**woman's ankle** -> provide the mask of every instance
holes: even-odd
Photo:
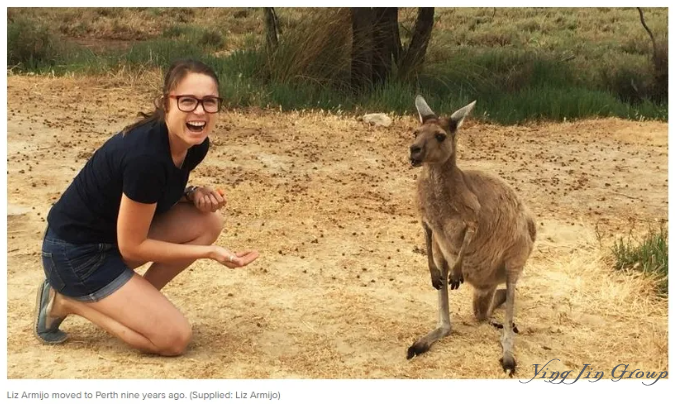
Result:
[[[50,303],[47,308],[47,313],[49,317],[54,318],[62,318],[73,313],[69,309],[68,299],[64,296],[57,292],[52,288],[50,288],[50,294],[54,294],[54,297],[50,299]]]

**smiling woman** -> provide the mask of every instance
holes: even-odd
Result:
[[[43,265],[46,278],[37,291],[35,334],[44,343],[63,343],[68,336],[58,328],[68,315],[75,314],[86,318],[132,346],[145,352],[169,356],[182,354],[191,340],[190,325],[180,312],[159,290],[197,259],[210,258],[230,268],[246,266],[258,257],[257,251],[234,252],[213,244],[222,231],[222,220],[217,211],[225,205],[223,194],[205,187],[187,186],[190,173],[204,160],[209,148],[209,135],[214,127],[221,104],[218,79],[212,68],[198,61],[180,60],[171,65],[165,77],[163,92],[151,114],[141,113],[143,118],[109,139],[96,151],[49,213],[42,249]],[[132,270],[148,262],[153,262],[142,277]]]

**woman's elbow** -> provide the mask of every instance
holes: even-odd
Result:
[[[124,261],[130,262],[143,261],[139,255],[139,250],[138,246],[128,243],[119,241],[118,248],[119,246],[119,251]]]

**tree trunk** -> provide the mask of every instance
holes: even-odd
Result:
[[[372,85],[378,86],[384,83],[389,77],[391,73],[393,56],[396,61],[399,54],[400,42],[398,31],[398,8],[391,8],[375,8],[374,15],[373,35],[374,47],[372,62]]]
[[[266,34],[266,39],[267,49],[271,52],[275,51],[278,45],[278,28],[277,17],[275,13],[274,8],[270,7],[264,7],[265,26]]]
[[[351,7],[352,31],[351,70],[351,86],[354,91],[360,91],[370,87],[372,78],[372,65],[374,45],[373,44],[373,9],[364,7]]]
[[[419,8],[418,16],[412,38],[406,52],[401,60],[398,73],[399,78],[404,79],[408,79],[418,72],[424,60],[428,44],[430,40],[434,21],[434,8],[430,7]]]

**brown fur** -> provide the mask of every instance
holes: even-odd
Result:
[[[536,235],[533,219],[512,189],[500,178],[478,171],[462,171],[449,160],[441,165],[425,164],[417,185],[417,206],[422,219],[432,230],[435,242],[456,256],[461,248],[464,238],[465,226],[476,226],[475,234],[463,258],[462,273],[465,281],[477,288],[482,289],[495,286],[506,281],[507,262],[512,263],[511,270],[520,271],[531,252]]]
[[[503,368],[512,374],[516,365],[512,355],[513,305],[515,286],[532,251],[536,235],[534,219],[513,189],[499,177],[479,171],[463,171],[456,164],[457,131],[476,102],[461,109],[448,118],[437,118],[422,98],[418,97],[416,103],[422,124],[415,132],[416,139],[410,148],[412,165],[424,165],[417,186],[417,206],[427,238],[427,251],[433,287],[439,290],[440,314],[439,328],[421,339],[411,347],[408,356],[425,352],[434,341],[450,333],[449,315],[447,290],[445,285],[448,275],[451,288],[456,289],[460,283],[467,282],[474,287],[473,311],[478,320],[486,320],[498,306],[507,301],[507,311],[502,342],[504,346]],[[495,293],[497,286],[503,283],[508,287]]]

